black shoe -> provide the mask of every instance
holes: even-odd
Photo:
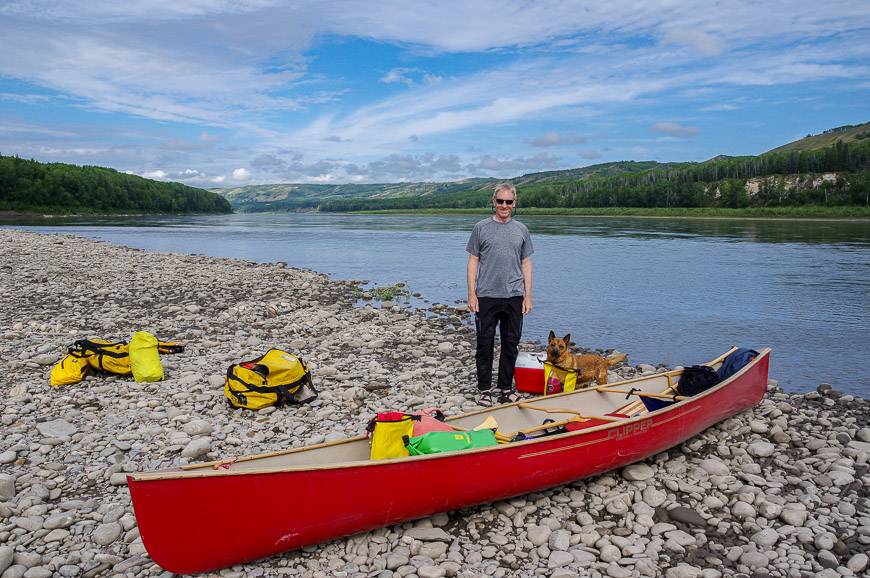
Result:
[[[522,400],[523,396],[517,392],[512,390],[502,390],[500,393],[499,402],[500,404],[513,403]]]

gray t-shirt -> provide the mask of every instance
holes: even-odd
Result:
[[[467,252],[479,258],[479,267],[476,282],[476,293],[478,297],[488,297],[505,298],[525,295],[521,263],[525,259],[533,254],[534,250],[527,226],[513,219],[505,223],[500,222],[490,217],[477,223],[474,227],[466,248]]]

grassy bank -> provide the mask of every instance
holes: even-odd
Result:
[[[764,207],[735,209],[721,208],[645,208],[623,207],[601,208],[554,208],[520,207],[518,217],[525,215],[589,216],[637,216],[662,217],[776,218],[861,219],[870,219],[870,207],[862,206],[845,206],[831,207],[807,205],[795,207]],[[358,211],[353,214],[487,214],[491,212],[489,208],[456,209],[446,208],[435,209]]]

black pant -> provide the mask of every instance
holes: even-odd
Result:
[[[478,387],[481,391],[492,388],[492,365],[494,352],[495,330],[497,324],[500,330],[501,350],[499,361],[497,387],[502,390],[511,390],[515,365],[518,354],[518,347],[522,331],[523,317],[522,310],[523,296],[507,298],[479,298],[479,310],[475,317],[477,336],[475,361],[477,371]]]

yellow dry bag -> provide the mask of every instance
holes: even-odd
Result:
[[[279,406],[286,403],[302,404],[311,401],[317,397],[317,392],[313,385],[310,372],[301,357],[278,349],[270,349],[266,354],[254,360],[231,365],[227,371],[224,388],[225,396],[233,407],[257,410],[274,405]]]
[[[136,382],[152,382],[164,380],[164,373],[158,350],[158,341],[156,337],[148,332],[135,332],[129,344],[129,354],[132,373]]]
[[[65,385],[77,383],[84,379],[90,367],[86,359],[69,354],[62,359],[52,368],[50,376],[50,385],[55,387]]]
[[[556,366],[548,362],[544,362],[544,395],[549,395],[557,393],[574,391],[576,387],[577,377],[577,371],[572,369],[570,370]]]
[[[380,413],[370,420],[366,428],[371,438],[370,459],[374,460],[410,456],[406,443],[413,434],[414,420],[419,421],[421,417],[393,411]]]

